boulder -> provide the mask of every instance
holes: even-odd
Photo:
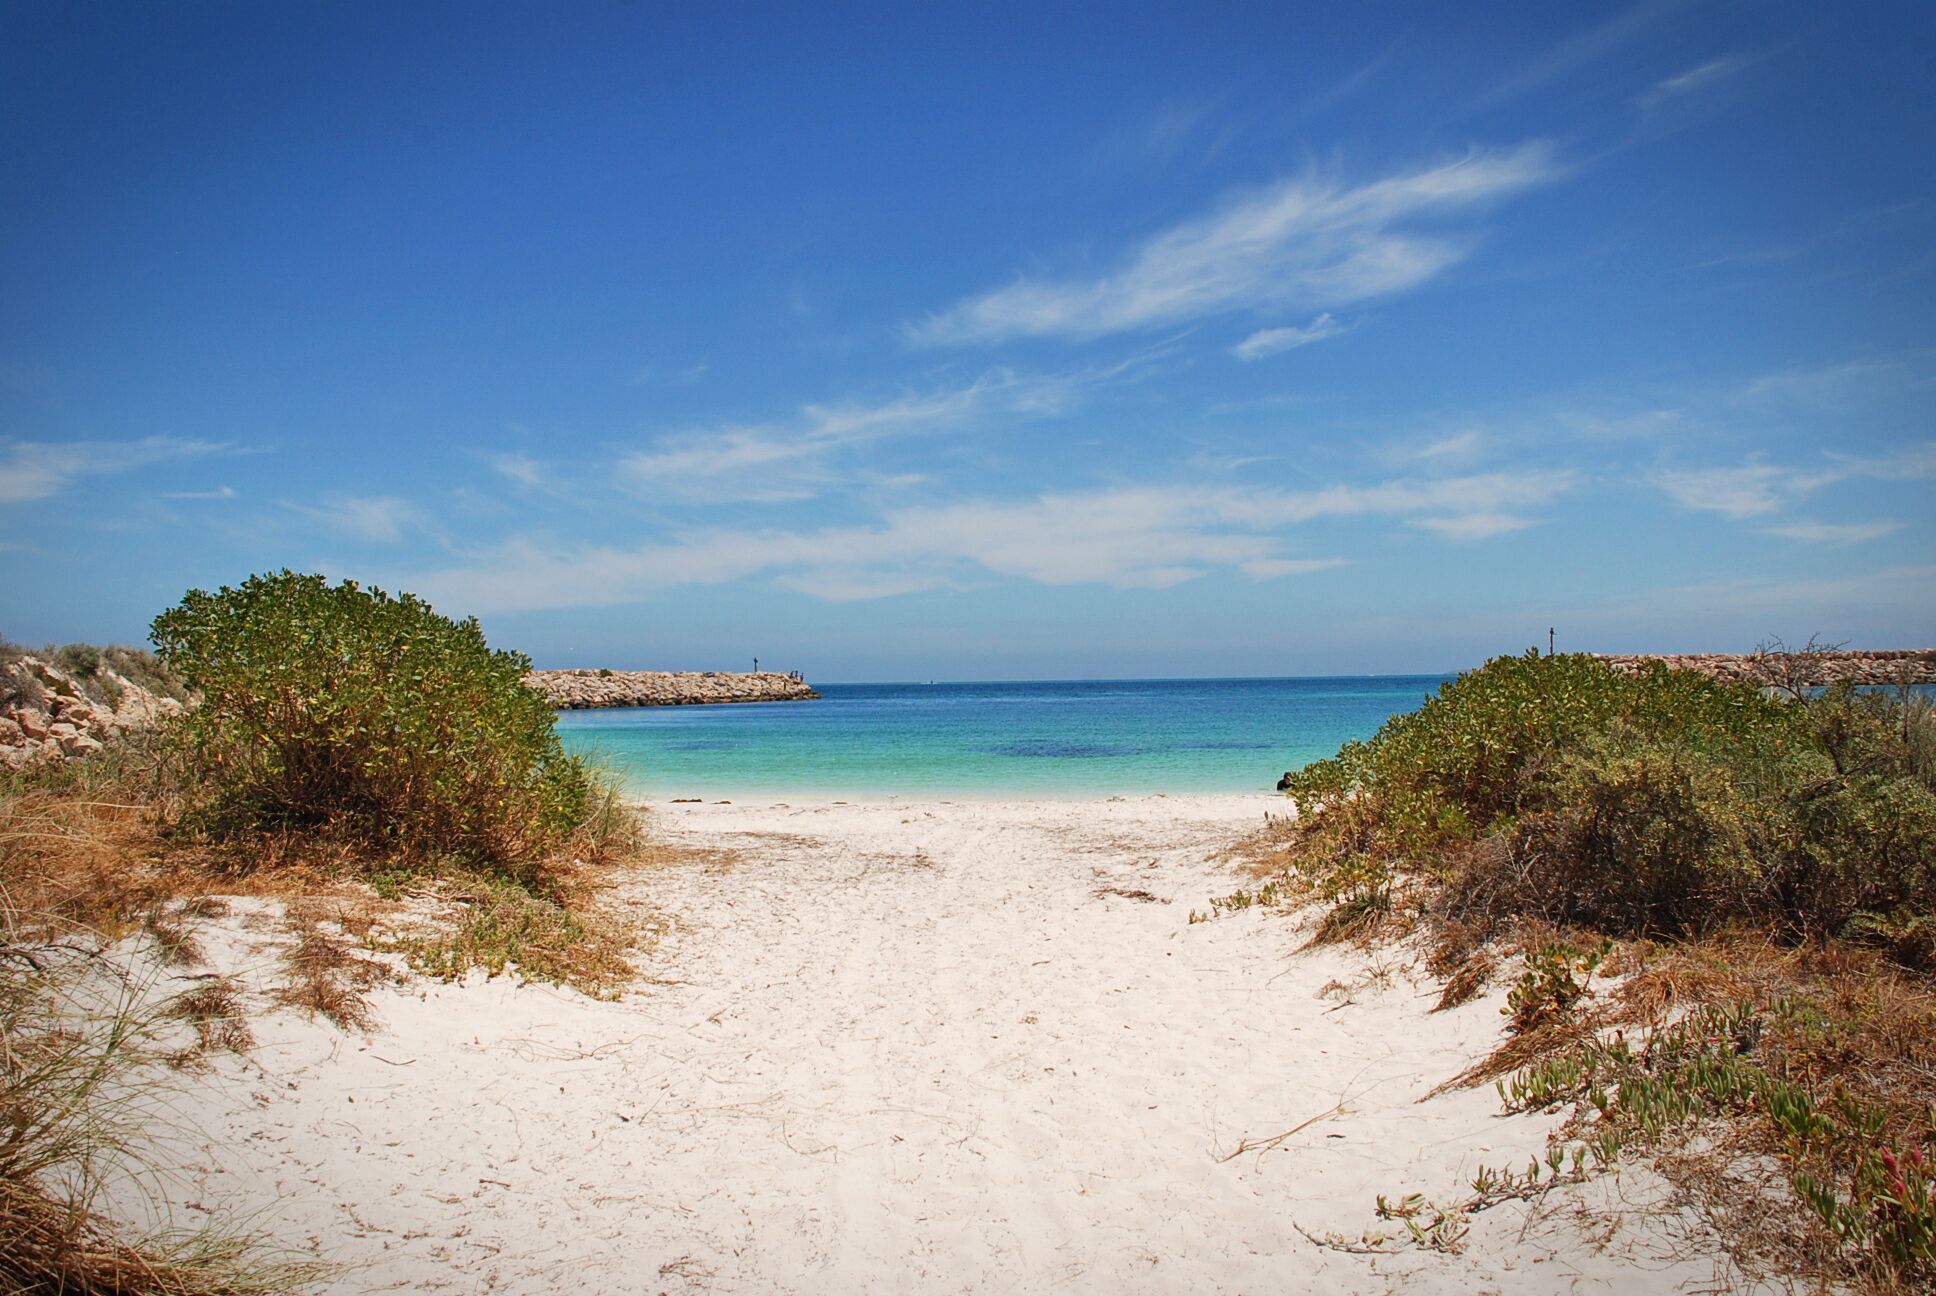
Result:
[[[70,757],[82,757],[102,750],[103,744],[96,739],[80,732],[62,737],[59,744],[61,752]]]
[[[29,654],[0,663],[0,678],[9,699],[0,720],[0,765],[16,769],[46,761],[85,756],[101,750],[105,739],[182,711],[182,704],[173,698],[161,696],[105,667],[96,677],[114,703],[113,707],[88,697],[80,680],[58,666]]]

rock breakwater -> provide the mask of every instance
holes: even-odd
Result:
[[[752,673],[619,671],[575,669],[531,671],[524,682],[544,693],[555,708],[564,709],[721,704],[806,700],[821,696],[799,676],[777,672]]]
[[[1694,671],[1717,679],[1744,681],[1771,688],[1816,687],[1847,681],[1866,686],[1936,683],[1936,649],[1919,650],[1762,652],[1746,654],[1661,654],[1601,655],[1614,670],[1634,674],[1652,662],[1661,662],[1673,669]]]

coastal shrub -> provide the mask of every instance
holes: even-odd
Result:
[[[1657,666],[1623,675],[1593,657],[1530,655],[1498,659],[1447,684],[1417,712],[1393,718],[1372,738],[1290,776],[1286,787],[1305,815],[1292,857],[1326,899],[1340,900],[1373,874],[1417,879],[1428,911],[1482,935],[1491,922],[1528,917],[1620,935],[1681,935],[1733,920],[1758,920],[1796,937],[1882,928],[1876,915],[1926,915],[1936,910],[1936,793],[1927,702],[1841,687],[1795,701],[1772,699],[1751,686]]]
[[[216,836],[321,832],[362,842],[390,853],[502,865],[539,858],[565,841],[586,817],[594,786],[582,762],[563,753],[546,700],[521,682],[531,663],[522,654],[490,649],[476,620],[450,621],[419,599],[284,570],[210,593],[196,589],[154,621],[152,636],[163,662],[201,701],[176,723],[185,752],[206,774],[205,798],[189,810],[188,821]]]
[[[1936,1292],[1936,1076],[1927,1059],[1936,1019],[1936,724],[1927,694],[1796,684],[1768,692],[1658,665],[1627,675],[1592,657],[1527,655],[1496,660],[1445,685],[1421,709],[1285,780],[1300,815],[1269,834],[1282,902],[1325,905],[1314,940],[1422,923],[1431,939],[1428,965],[1448,979],[1441,1007],[1468,1001],[1505,957],[1524,968],[1507,986],[1503,1042],[1448,1085],[1498,1080],[1506,1109],[1565,1111],[1543,1167],[1481,1171],[1453,1218],[1586,1178],[1629,1154],[1646,1157],[1698,1208],[1743,1269],[1874,1291]],[[1422,1198],[1404,1197],[1396,1213],[1423,1211]],[[1383,895],[1383,918],[1365,903]]]

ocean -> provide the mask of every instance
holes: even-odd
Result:
[[[1371,736],[1391,715],[1416,709],[1448,676],[825,685],[819,701],[568,711],[559,713],[558,729],[566,748],[614,771],[631,794],[658,799],[687,796],[796,795],[805,797],[992,796],[1082,797],[1159,792],[1193,793],[1271,790],[1283,772],[1334,754],[1343,743]]]

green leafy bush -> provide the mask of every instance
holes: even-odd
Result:
[[[546,700],[521,682],[531,663],[519,653],[490,650],[475,619],[453,622],[416,598],[285,571],[210,592],[196,590],[154,621],[152,637],[166,666],[201,698],[178,723],[181,739],[207,774],[205,800],[191,809],[190,821],[217,835],[327,830],[403,855],[448,856],[475,863],[508,864],[534,859],[559,845],[586,817],[593,787],[582,762],[562,752]]]
[[[1775,699],[1753,687],[1657,666],[1628,676],[1589,656],[1500,658],[1447,684],[1419,710],[1285,781],[1301,812],[1283,853],[1285,895],[1330,906],[1316,936],[1373,930],[1363,897],[1383,893],[1392,917],[1422,919],[1435,939],[1430,962],[1452,974],[1441,1006],[1470,999],[1498,941],[1517,946],[1525,967],[1506,995],[1509,1040],[1458,1079],[1466,1084],[1498,1076],[1507,1110],[1568,1110],[1542,1167],[1479,1171],[1472,1197],[1439,1216],[1450,1219],[1586,1178],[1630,1153],[1648,1156],[1704,1212],[1743,1268],[1880,1291],[1936,1291],[1936,1092],[1927,1058],[1936,952],[1936,722],[1927,696],[1838,688]],[[1424,1199],[1407,1197],[1380,1214],[1418,1215]]]
[[[1287,790],[1303,810],[1307,827],[1293,854],[1333,901],[1371,876],[1422,877],[1429,907],[1480,932],[1492,921],[1529,917],[1621,935],[1685,933],[1733,919],[1763,920],[1794,935],[1883,929],[1871,915],[1890,914],[1889,932],[1904,931],[1904,917],[1936,911],[1936,792],[1931,783],[1929,708],[1920,701],[1841,688],[1798,701],[1775,701],[1753,688],[1659,666],[1628,676],[1591,657],[1529,655],[1496,660],[1447,684],[1417,712],[1394,718],[1373,737],[1289,777]]]

